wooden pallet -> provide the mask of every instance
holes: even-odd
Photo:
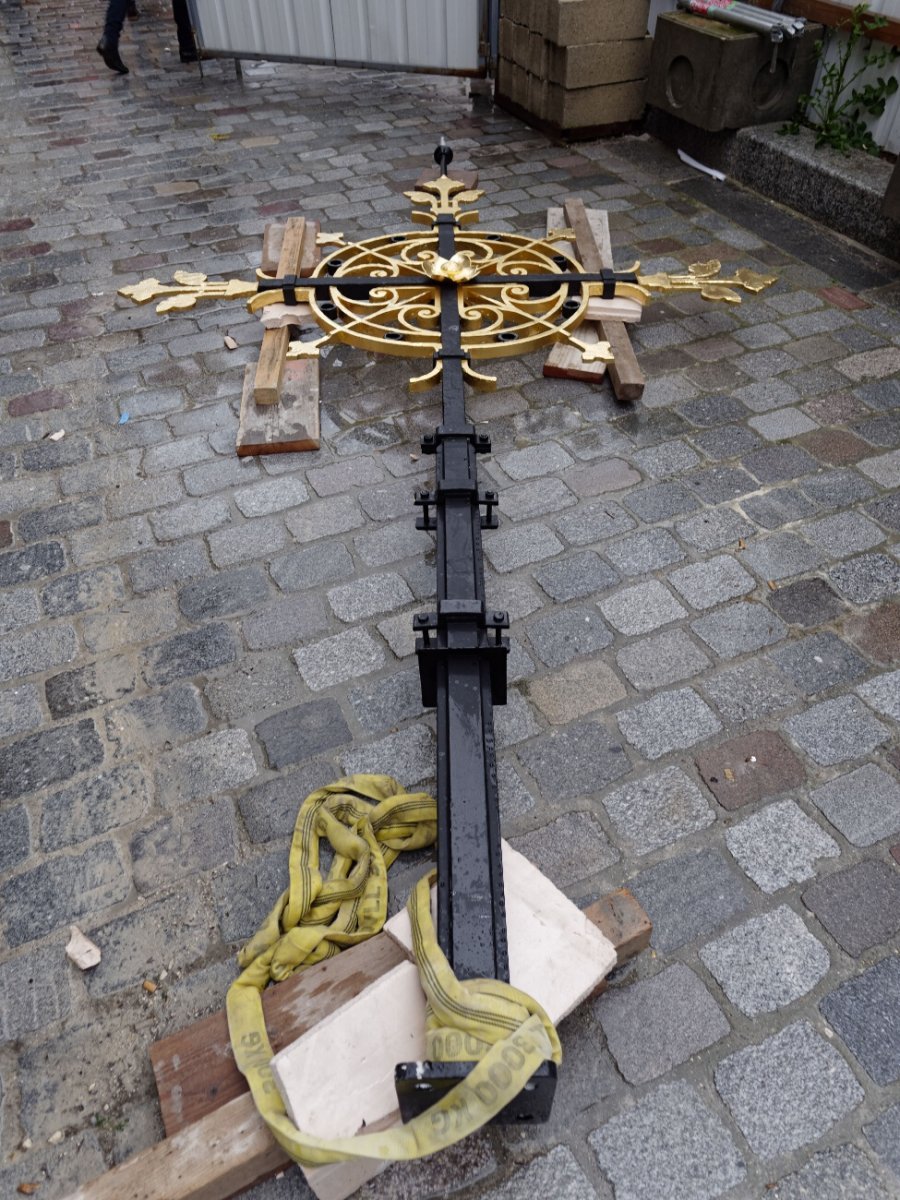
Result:
[[[224,1009],[155,1044],[150,1051],[167,1138],[72,1193],[66,1200],[226,1200],[289,1166],[289,1161],[260,1118],[233,1060]],[[290,1044],[348,998],[356,994],[406,957],[386,933],[375,937],[268,989],[262,999],[274,1051]],[[617,889],[586,908],[584,912],[615,946],[620,964],[647,947],[652,927],[645,912],[627,889]]]

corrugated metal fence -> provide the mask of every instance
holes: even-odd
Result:
[[[485,0],[191,0],[195,25],[204,49],[239,56],[422,70],[478,73],[481,68],[480,45],[484,26]]]

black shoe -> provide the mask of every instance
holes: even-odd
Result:
[[[120,57],[117,45],[110,44],[106,38],[102,37],[98,43],[96,48],[98,53],[102,57],[105,64],[110,70],[123,74],[128,74],[129,70]]]
[[[196,48],[192,47],[180,47],[179,51],[180,61],[183,63],[193,63],[199,61],[200,56]]]
[[[140,12],[134,0],[131,0],[127,7],[127,17],[131,20],[136,20],[140,18]]]

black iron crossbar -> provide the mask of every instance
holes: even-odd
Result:
[[[405,288],[438,287],[447,281],[433,279],[425,274],[421,276],[403,276],[376,278],[369,276],[319,276],[302,278],[262,279],[258,282],[257,292],[283,291],[286,303],[295,303],[295,288],[306,288],[318,293],[336,291],[370,292],[382,288]],[[476,287],[506,287],[512,285],[541,286],[581,285],[587,283],[600,283],[604,285],[603,298],[614,299],[616,283],[638,283],[635,273],[604,270],[598,273],[555,272],[514,275],[478,275],[461,285],[453,284],[454,290],[457,286]]]

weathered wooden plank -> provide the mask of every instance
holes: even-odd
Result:
[[[596,271],[613,266],[607,213],[598,211],[592,214],[595,219],[590,221],[582,200],[576,197],[566,198],[564,208],[566,220],[575,230],[578,257],[587,270]],[[637,400],[643,394],[645,379],[632,348],[625,325],[620,321],[604,319],[600,323],[602,339],[608,341],[615,360],[607,365],[616,398],[625,401]]]
[[[169,1138],[247,1090],[246,1082],[234,1063],[224,1009],[150,1046],[150,1056],[158,1091],[164,1127]],[[334,1010],[405,959],[403,951],[383,933],[360,945],[348,948],[343,953],[299,973],[263,994],[263,1005],[272,1046],[276,1053],[296,1040]]]
[[[319,360],[315,358],[288,361],[284,364],[279,403],[271,405],[258,405],[254,397],[254,369],[251,365],[246,368],[236,448],[239,456],[245,456],[314,450],[320,447],[319,380]]]
[[[279,261],[285,235],[285,222],[269,223],[265,228],[263,238],[263,246],[260,269],[265,274],[276,276],[278,272]],[[311,275],[322,254],[316,240],[320,231],[320,222],[307,220],[304,235],[304,247],[301,258],[300,268],[296,273],[304,277]]]
[[[267,329],[264,333],[254,381],[253,395],[256,403],[262,405],[278,403],[285,360],[290,338],[289,328],[282,327],[274,330]],[[307,224],[303,217],[294,217],[286,221],[278,265],[278,278],[299,275]]]
[[[553,344],[543,368],[544,377],[571,378],[590,383],[600,383],[606,374],[607,364],[601,361],[593,362],[584,362],[580,350],[561,342]],[[578,330],[578,338],[588,344],[597,344],[600,340],[598,328],[591,320],[585,320]],[[546,230],[547,234],[563,225],[564,217],[563,207],[552,207],[547,210]],[[570,251],[570,243],[560,242],[556,244],[563,250]]]

